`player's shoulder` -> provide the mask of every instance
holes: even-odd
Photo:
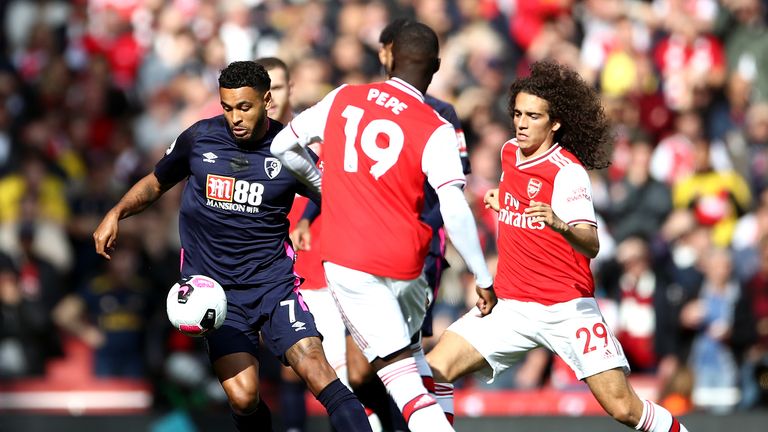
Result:
[[[453,105],[447,102],[427,94],[424,97],[426,104],[430,106],[434,110],[443,118],[453,125],[455,129],[461,129],[461,123]]]
[[[550,162],[557,166],[561,168],[570,167],[569,169],[577,168],[584,169],[583,165],[577,157],[573,153],[562,147],[557,144],[548,158]]]
[[[427,93],[424,97],[424,102],[431,107],[436,111],[445,117],[448,117],[443,113],[448,114],[455,113],[455,110],[451,104],[447,102],[437,98]]]
[[[190,126],[182,133],[194,138],[204,135],[210,135],[219,133],[228,134],[228,126],[223,114],[221,114],[216,116],[199,120]]]

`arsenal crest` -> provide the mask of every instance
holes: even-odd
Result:
[[[280,173],[282,166],[281,162],[277,158],[271,157],[267,157],[265,160],[265,171],[267,175],[270,179],[273,179]]]
[[[539,179],[531,178],[528,183],[527,188],[527,192],[529,199],[533,199],[538,193],[541,189],[542,185],[542,183]]]

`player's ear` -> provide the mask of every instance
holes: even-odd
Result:
[[[552,131],[555,132],[559,130],[561,126],[561,122],[559,120],[555,119],[554,121],[553,119]]]
[[[265,92],[263,100],[264,100],[265,106],[268,109],[272,102],[272,98],[271,91],[270,92],[269,90]]]
[[[441,63],[441,59],[440,58],[436,58],[438,59],[435,59],[433,67],[433,74],[437,72],[440,68]]]

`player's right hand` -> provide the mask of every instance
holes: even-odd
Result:
[[[484,196],[483,200],[486,208],[490,208],[497,212],[498,212],[500,208],[499,199],[499,191],[498,187],[487,191]]]
[[[93,235],[96,253],[104,257],[109,260],[111,259],[111,253],[114,247],[118,234],[118,222],[119,220],[116,214],[109,212],[104,218],[94,232]]]
[[[481,316],[485,316],[491,313],[492,309],[494,308],[498,301],[493,288],[492,285],[490,288],[484,288],[476,287],[476,291],[479,297],[476,303],[476,305],[480,312]]]
[[[311,243],[310,222],[306,219],[301,219],[296,225],[295,229],[289,234],[290,239],[294,246],[295,250],[299,251],[304,250],[309,251],[311,248]]]

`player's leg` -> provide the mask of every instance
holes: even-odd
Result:
[[[228,398],[235,424],[239,431],[265,430],[272,431],[272,422],[270,410],[260,398],[259,393],[259,366],[257,358],[258,350],[258,333],[249,329],[240,319],[239,308],[228,307],[227,319],[223,326],[206,337],[208,352],[214,371],[220,382]]]
[[[326,276],[348,330],[365,356],[373,365],[385,386],[404,416],[409,428],[414,432],[427,431],[453,431],[434,398],[424,386],[410,348],[412,335],[419,330],[427,303],[427,284],[422,278],[412,281],[393,281],[325,262]],[[411,305],[410,310],[401,309],[403,301]]]
[[[609,415],[619,422],[638,430],[652,432],[687,432],[686,428],[664,408],[648,400],[641,400],[633,390],[622,369],[611,369],[586,378],[585,381],[589,386],[594,396]]]
[[[449,421],[453,424],[454,412],[454,388],[453,383],[460,378],[488,367],[488,363],[482,355],[465,338],[447,329],[443,334],[434,348],[427,354],[426,359],[433,373],[435,397]]]
[[[373,368],[350,335],[346,335],[346,348],[347,370],[350,386],[360,401],[364,406],[370,422],[374,430],[381,429],[389,431],[404,431],[408,429],[400,412]]]
[[[261,330],[264,342],[272,352],[279,355],[284,364],[290,365],[299,377],[303,379],[310,391],[325,407],[334,428],[339,432],[352,431],[371,431],[370,427],[362,406],[349,389],[338,378],[334,370],[327,361],[313,317],[298,291],[290,291],[287,295],[274,301],[275,307],[269,315]]]
[[[630,386],[626,376],[629,372],[629,366],[621,346],[605,323],[594,298],[582,298],[546,307],[539,305],[540,311],[530,309],[530,317],[539,316],[543,320],[542,343],[562,358],[571,368],[579,379],[583,379],[606,412],[619,422],[642,431],[667,432],[688,431],[667,410],[649,401],[642,401]]]
[[[435,347],[426,355],[427,361],[432,370],[435,382],[435,390],[438,401],[447,415],[453,415],[453,382],[471,373],[477,372],[490,380],[507,369],[511,365],[523,358],[528,351],[539,346],[530,335],[536,331],[527,320],[522,319],[516,308],[516,302],[501,299],[492,313],[482,318],[476,308],[467,313],[455,322],[443,333]]]

